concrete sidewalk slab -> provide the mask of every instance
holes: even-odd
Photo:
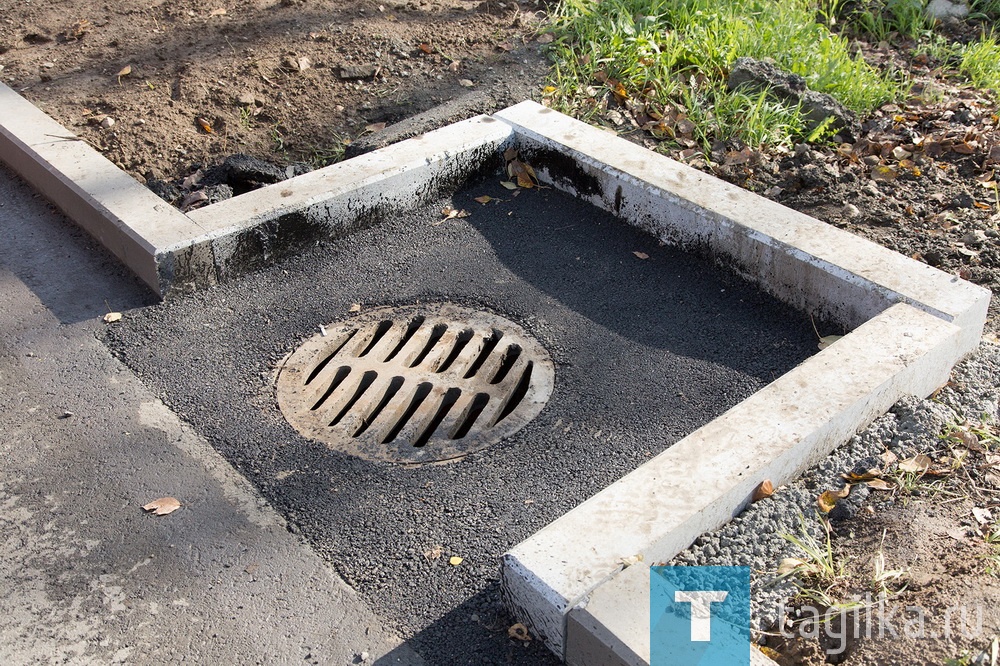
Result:
[[[0,572],[5,592],[0,601],[0,661],[6,664],[49,663],[163,663],[181,660],[202,663],[360,663],[421,664],[422,660],[399,641],[345,583],[335,576],[217,453],[158,400],[94,337],[104,312],[141,305],[151,297],[144,286],[8,172],[0,171],[0,289],[0,502]],[[160,496],[176,496],[184,506],[163,518],[142,513],[141,505]]]

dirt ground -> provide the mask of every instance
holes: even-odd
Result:
[[[0,0],[0,79],[143,182],[183,180],[232,154],[243,153],[281,165],[301,163],[313,168],[341,159],[348,146],[374,137],[387,126],[450,100],[466,100],[467,113],[488,112],[525,99],[542,100],[547,72],[544,2],[435,0],[152,0],[148,3],[16,0]],[[940,62],[910,56],[905,45],[856,45],[875,64],[895,63],[918,81],[910,100],[880,108],[850,143],[816,149],[804,146],[763,154],[733,143],[715,145],[709,157],[660,145],[605,94],[600,122],[625,136],[785,204],[995,291],[1000,288],[1000,204],[993,170],[1000,167],[1000,123],[994,98],[945,77]],[[860,560],[881,543],[888,558],[906,562],[912,578],[902,601],[940,610],[960,599],[978,599],[995,609],[999,578],[985,570],[981,540],[974,540],[969,505],[930,498],[851,520],[844,547]],[[866,640],[850,647],[843,663],[942,663],[976,641],[914,643]],[[786,663],[823,663],[818,644],[786,646]],[[995,298],[988,330],[997,331]]]
[[[45,3],[0,1],[0,78],[140,180],[184,178],[199,166],[233,153],[244,153],[277,163],[304,162],[314,167],[338,160],[349,142],[404,118],[460,96],[479,93],[478,113],[539,95],[545,68],[537,33],[542,16],[537,3],[454,0],[220,0],[207,4],[190,0],[154,0],[150,3],[69,1]]]

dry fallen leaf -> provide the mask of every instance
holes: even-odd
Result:
[[[439,223],[450,219],[467,217],[471,214],[467,210],[461,209],[457,209],[447,206],[440,211],[444,218],[436,224],[441,224]]]
[[[361,310],[361,304],[359,303],[355,303],[350,306],[349,311],[349,312],[354,313],[360,312]]]
[[[817,498],[817,505],[822,513],[829,513],[836,505],[839,500],[847,497],[850,494],[851,484],[846,484],[840,491],[825,491]]]
[[[993,515],[989,508],[972,507],[972,513],[976,520],[980,525],[991,524],[993,523]]]
[[[866,485],[870,488],[877,490],[890,491],[895,489],[897,487],[895,485],[880,478],[875,478],[877,479],[872,479],[866,482]]]
[[[517,623],[508,628],[508,637],[526,642],[531,640],[531,637],[525,625],[521,623]]]
[[[818,349],[822,351],[843,337],[842,335],[829,335],[821,338],[818,344]]]
[[[493,198],[488,195],[483,195],[478,197],[476,196],[474,200],[480,203],[485,205],[494,200]]]
[[[509,190],[515,190],[517,189],[517,185],[515,183],[508,181],[501,181],[500,184],[504,187]]]
[[[643,252],[639,251],[633,251],[634,255],[641,260],[645,260],[649,258],[649,255]]]
[[[169,514],[181,507],[181,503],[176,498],[170,497],[163,497],[152,501],[143,506],[142,509],[155,515],[160,516]]]
[[[881,477],[881,471],[877,467],[862,471],[853,471],[841,475],[843,479],[851,483],[869,481]]]
[[[198,117],[196,120],[201,129],[207,133],[213,133],[214,131],[210,122],[206,119],[202,117]]]
[[[927,472],[933,461],[925,454],[919,454],[915,456],[899,462],[898,467],[901,471],[913,473],[923,473]]]
[[[453,556],[449,558],[449,564],[452,566],[459,566],[464,560],[464,558],[457,556]]]
[[[768,478],[758,485],[753,494],[751,501],[756,502],[769,497],[773,494],[775,490],[772,483]]]
[[[131,65],[126,65],[118,72],[116,76],[120,78],[121,77],[129,75],[132,71]]]
[[[420,43],[418,47],[421,51],[427,54],[433,53],[433,48],[430,44],[426,43]]]
[[[512,159],[507,166],[507,172],[509,176],[515,180],[518,186],[527,189],[531,189],[537,185],[537,177],[532,167],[518,159]]]
[[[444,551],[443,546],[437,545],[426,551],[424,551],[423,556],[429,561],[435,560],[441,557]]]
[[[112,323],[120,321],[122,318],[122,313],[118,312],[110,312],[103,317],[103,321],[106,323]]]
[[[780,576],[785,576],[790,574],[806,565],[806,562],[797,558],[790,557],[782,559],[778,567],[777,572]]]

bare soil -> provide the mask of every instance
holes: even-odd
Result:
[[[528,98],[541,100],[547,73],[544,2],[433,0],[155,0],[148,3],[0,0],[0,78],[140,181],[182,181],[202,168],[239,152],[278,164],[304,163],[313,168],[341,158],[347,146],[381,132],[384,127],[450,100],[468,99],[470,112],[488,112]],[[911,57],[907,45],[856,45],[875,64],[895,63],[918,80],[910,99],[878,109],[852,143],[822,148],[805,147],[761,153],[736,143],[714,145],[710,155],[662,146],[607,93],[597,120],[628,138],[990,289],[1000,289],[1000,206],[994,170],[1000,168],[1000,122],[994,97],[949,79],[940,62]],[[969,519],[975,494],[967,488],[961,501],[928,496],[863,513],[838,527],[839,548],[849,561],[864,562],[869,572],[872,553],[881,546],[892,565],[908,569],[910,582],[895,602],[926,607],[928,628],[950,606],[983,604],[995,627],[1000,578],[986,569],[984,544]],[[851,664],[941,663],[983,640],[961,640],[865,639],[851,645],[841,661]],[[820,641],[793,641],[778,650],[785,663],[823,663],[829,659]],[[996,332],[996,301],[987,328]],[[996,493],[974,502],[997,505]]]
[[[139,180],[176,180],[232,153],[244,153],[276,163],[304,162],[317,167],[339,159],[350,141],[441,103],[469,93],[480,93],[477,112],[487,112],[539,94],[545,65],[536,33],[542,16],[536,3],[488,2],[461,0],[221,0],[207,4],[190,0],[159,0],[138,4],[113,0],[99,4],[77,0],[55,3],[0,1],[0,78]]]

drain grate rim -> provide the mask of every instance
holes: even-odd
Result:
[[[546,349],[514,322],[494,314],[449,303],[374,308],[347,320],[331,323],[288,355],[279,368],[275,383],[278,406],[287,421],[303,436],[357,457],[407,464],[445,461],[460,458],[483,449],[513,434],[541,413],[554,388],[554,366]]]

